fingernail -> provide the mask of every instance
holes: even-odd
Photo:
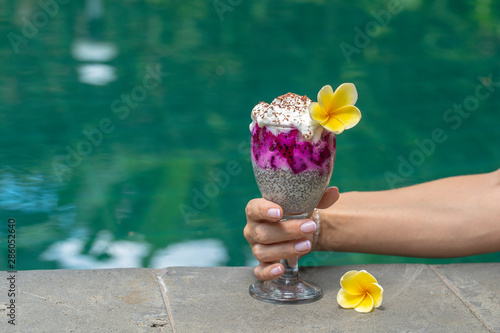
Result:
[[[316,224],[314,221],[309,221],[304,223],[300,226],[300,230],[305,233],[309,233],[314,231],[317,229],[317,225]]]
[[[302,252],[307,251],[311,249],[311,244],[309,240],[305,240],[307,241],[300,242],[296,244],[295,245],[294,247],[297,252]]]
[[[273,276],[275,276],[279,275],[283,272],[281,266],[278,266],[274,268],[270,271]]]
[[[276,208],[272,208],[268,210],[268,216],[274,218],[280,218],[280,210]]]

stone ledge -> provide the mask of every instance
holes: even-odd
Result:
[[[301,273],[304,277],[321,285],[325,293],[322,299],[313,303],[301,305],[278,305],[257,301],[249,296],[248,287],[254,280],[252,267],[169,267],[161,270],[147,269],[19,271],[16,275],[16,326],[8,325],[7,308],[8,273],[4,272],[0,284],[0,331],[27,332],[287,332],[294,331],[317,332],[459,332],[500,332],[500,282],[500,263],[486,264],[419,265],[411,264],[313,267],[303,269]],[[376,276],[385,291],[382,306],[367,315],[340,308],[336,301],[340,277],[350,269],[366,269]]]

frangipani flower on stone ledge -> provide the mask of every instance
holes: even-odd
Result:
[[[357,91],[354,84],[350,83],[345,83],[336,88],[335,93],[330,85],[326,85],[322,87],[317,96],[318,102],[314,102],[310,103],[309,108],[310,117],[315,121],[321,124],[327,130],[336,134],[340,134],[345,130],[353,127],[361,120],[361,113],[359,109],[354,106],[358,98]]]
[[[373,308],[377,308],[381,305],[383,297],[383,289],[372,275],[365,270],[358,271],[352,270],[344,274],[344,275],[340,280],[341,288],[337,295],[337,300],[340,306],[347,309],[353,308],[359,312],[366,313],[371,312]]]

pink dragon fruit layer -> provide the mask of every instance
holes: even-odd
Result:
[[[274,169],[290,169],[296,174],[308,170],[319,170],[322,172],[331,172],[330,157],[335,154],[336,146],[336,137],[330,140],[331,133],[325,130],[322,134],[321,139],[316,143],[300,140],[300,133],[296,128],[292,129],[288,132],[279,132],[277,137],[265,127],[260,127],[256,124],[253,129],[252,134],[252,161],[261,168],[265,169],[269,168]]]

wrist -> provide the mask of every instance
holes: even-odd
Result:
[[[318,238],[317,245],[315,250],[321,251],[351,252],[356,251],[359,238],[361,233],[354,230],[362,225],[358,223],[363,220],[359,207],[360,203],[356,197],[360,192],[348,192],[342,194],[336,203],[325,209],[318,210],[319,217],[321,221],[321,229]]]
[[[330,207],[326,209],[316,210],[316,217],[319,222],[319,226],[320,226],[318,234],[315,238],[316,242],[314,248],[315,251],[337,251],[341,248],[341,244],[339,234],[338,222],[339,220],[335,210]],[[318,224],[316,220],[314,221]]]

